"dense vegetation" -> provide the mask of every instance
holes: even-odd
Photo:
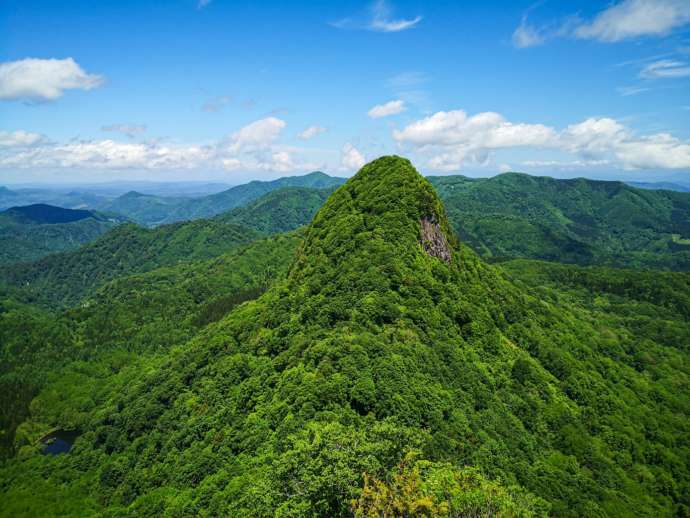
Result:
[[[468,243],[481,255],[492,258],[531,258],[574,263],[668,269],[690,271],[690,194],[670,191],[637,189],[620,182],[606,182],[583,179],[563,180],[512,173],[508,173],[487,179],[472,179],[456,176],[430,178],[447,207],[449,216],[462,240]]]
[[[92,242],[77,250],[48,256],[36,262],[17,265],[0,270],[0,282],[15,288],[21,287],[25,299],[49,307],[67,307],[74,304],[87,294],[108,281],[120,276],[149,271],[158,267],[195,260],[215,257],[239,245],[247,243],[258,236],[257,232],[229,223],[207,220],[199,220],[162,226],[155,229],[146,229],[133,224],[121,225]]]
[[[71,250],[91,241],[123,222],[124,218],[117,216],[112,216],[88,210],[74,210],[42,204],[34,204],[29,206],[13,207],[0,213],[0,265],[35,260],[55,252]]]
[[[0,306],[0,341],[3,345],[0,368],[0,421],[1,427],[0,458],[13,451],[14,430],[28,416],[28,404],[48,379],[60,379],[60,367],[76,361],[80,361],[82,377],[86,372],[83,362],[103,362],[112,357],[120,367],[130,355],[157,354],[191,338],[201,327],[219,319],[236,305],[263,293],[272,282],[286,270],[298,242],[297,235],[285,235],[258,241],[207,261],[187,262],[157,269],[150,272],[117,278],[81,301],[76,308],[56,314],[6,297]],[[73,417],[68,426],[79,427],[82,423]],[[59,415],[64,406],[57,404],[51,410]],[[99,377],[103,374],[96,366],[93,376]],[[22,444],[21,438],[15,442]]]
[[[249,183],[233,187],[225,191],[198,198],[188,200],[175,207],[166,218],[164,222],[172,222],[202,218],[211,217],[241,206],[245,205],[274,190],[286,187],[307,187],[319,189],[334,187],[343,184],[344,178],[331,177],[321,172],[314,172],[303,176],[286,177],[271,181],[253,181]]]
[[[181,263],[113,280],[87,295],[71,296],[80,306],[57,315],[8,300],[0,316],[3,358],[8,360],[2,383],[26,383],[25,405],[3,400],[3,427],[17,427],[15,455],[0,470],[3,515],[135,515],[334,516],[431,515],[684,516],[690,512],[689,338],[689,275],[574,266],[522,260],[487,266],[469,247],[458,244],[435,190],[403,158],[385,157],[369,164],[328,199],[304,234],[266,239],[206,261]],[[69,455],[41,456],[35,441],[51,428],[79,429],[82,433]]]
[[[220,221],[231,222],[269,234],[284,232],[296,229],[308,223],[335,188],[320,189],[292,187],[287,187],[273,191],[246,205],[232,210],[215,218]]]

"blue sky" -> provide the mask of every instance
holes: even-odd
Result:
[[[409,156],[421,171],[430,174],[494,175],[505,169],[568,177],[577,176],[690,180],[690,1],[660,0],[501,2],[242,2],[225,0],[123,1],[114,2],[5,0],[0,11],[0,183],[76,181],[212,179],[235,183],[253,178],[270,178],[320,169],[332,174],[349,175],[365,161],[390,152]]]

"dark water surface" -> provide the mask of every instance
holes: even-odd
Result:
[[[80,435],[78,431],[57,430],[45,436],[40,440],[45,446],[41,452],[45,455],[55,455],[63,453],[69,453],[76,438]]]

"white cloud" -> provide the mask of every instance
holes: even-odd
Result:
[[[13,132],[0,132],[0,168],[29,170],[34,169],[82,169],[91,171],[106,170],[220,170],[265,171],[284,172],[306,170],[313,165],[301,158],[297,150],[284,147],[275,143],[285,125],[284,120],[269,117],[244,126],[230,136],[208,144],[197,144],[153,141],[135,142],[123,142],[111,139],[67,142],[61,143],[50,142],[40,135],[21,131]]]
[[[233,134],[230,138],[229,148],[232,152],[236,152],[246,150],[263,149],[270,145],[280,134],[286,125],[285,121],[274,117],[268,117],[248,124]]]
[[[686,0],[623,0],[609,7],[597,15],[591,23],[582,24],[575,29],[574,36],[581,38],[595,39],[605,42],[614,42],[642,36],[664,36],[673,30],[686,24],[690,23],[690,2]]]
[[[104,80],[102,76],[86,73],[72,58],[62,59],[40,59],[28,58],[23,60],[0,63],[0,100],[22,100],[31,102],[42,101],[50,101],[61,97],[66,90],[75,89],[90,90],[103,84]]]
[[[394,130],[393,137],[397,142],[409,144],[418,149],[430,151],[436,155],[429,162],[433,168],[446,171],[458,169],[463,162],[470,161],[478,163],[486,162],[490,150],[522,146],[544,146],[554,141],[556,134],[551,128],[538,124],[516,124],[506,121],[499,113],[487,112],[469,116],[462,110],[446,112],[439,112],[411,124],[401,130]]]
[[[394,130],[392,137],[401,144],[429,156],[428,166],[435,170],[454,171],[469,163],[487,164],[492,152],[510,148],[527,148],[555,150],[575,155],[588,161],[608,161],[617,167],[628,169],[645,169],[656,168],[665,169],[690,168],[690,142],[681,140],[665,133],[640,136],[611,118],[590,118],[580,123],[571,125],[561,131],[541,124],[512,123],[496,112],[487,112],[469,116],[462,110],[447,112],[440,112],[415,122],[400,130]]]
[[[346,143],[341,150],[341,165],[344,170],[359,170],[366,162],[364,155],[350,143]]]
[[[0,166],[27,168],[73,168],[118,169],[134,168],[147,169],[169,169],[192,168],[210,156],[211,148],[191,145],[170,145],[154,143],[124,143],[108,139],[97,141],[81,141],[33,147],[12,155],[0,156]]]
[[[545,41],[545,37],[539,29],[531,25],[527,21],[527,16],[525,15],[522,19],[520,24],[513,33],[512,38],[513,45],[518,48],[526,48],[539,45]]]
[[[231,102],[231,98],[228,96],[217,96],[206,101],[203,105],[201,109],[205,112],[209,113],[213,113],[221,111],[225,106]]]
[[[146,132],[146,125],[134,124],[112,124],[110,125],[102,126],[101,130],[105,132],[115,132],[120,133],[129,137],[133,138]]]
[[[371,118],[380,118],[398,114],[406,110],[403,100],[393,100],[384,104],[375,106],[368,111],[368,116]]]
[[[395,19],[391,18],[391,9],[385,0],[376,0],[370,7],[366,16],[362,16],[348,17],[329,24],[335,27],[343,29],[364,29],[379,32],[398,32],[413,28],[423,19],[420,15],[409,19]]]
[[[197,7],[198,9],[202,9],[207,6],[213,1],[211,0],[198,0]]]
[[[581,39],[592,39],[602,42],[616,42],[641,37],[658,37],[667,35],[674,30],[690,23],[690,0],[620,0],[601,11],[590,21],[583,20],[577,15],[568,16],[558,21],[543,25],[536,26],[528,23],[527,15],[542,3],[535,4],[524,13],[520,24],[513,33],[512,38],[513,45],[518,48],[526,48],[542,44],[547,40],[558,37],[569,37]]]
[[[306,128],[298,134],[298,138],[304,140],[308,140],[314,137],[327,131],[326,128],[317,125],[313,125]]]
[[[640,77],[647,79],[670,78],[678,78],[690,76],[690,64],[682,61],[667,59],[663,59],[646,65],[640,72]]]
[[[36,145],[45,141],[45,137],[42,135],[21,130],[11,132],[5,131],[0,131],[0,148],[25,147]]]

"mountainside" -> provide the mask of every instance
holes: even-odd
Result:
[[[124,222],[124,218],[117,216],[109,216],[95,211],[66,209],[44,204],[33,204],[35,205],[12,207],[0,213],[0,265],[35,260],[52,253],[74,249],[93,240],[118,225]]]
[[[690,195],[685,193],[636,189],[620,182],[607,182],[582,179],[560,180],[515,173],[506,173],[487,179],[472,179],[456,176],[430,178],[447,207],[449,216],[461,238],[482,255],[491,258],[514,258],[521,257],[587,264],[600,264],[631,267],[662,268],[690,271]]]
[[[149,226],[155,225],[163,222],[177,205],[190,201],[188,198],[174,197],[166,197],[144,194],[134,191],[130,191],[108,202],[101,205],[99,209],[121,214],[138,223]]]
[[[550,270],[532,262],[512,262],[503,267],[484,264],[469,248],[458,243],[434,189],[404,158],[385,157],[372,162],[330,196],[309,225],[289,267],[258,299],[233,307],[226,316],[199,321],[199,330],[189,341],[162,355],[128,360],[123,354],[93,366],[79,362],[44,389],[31,404],[29,418],[21,427],[20,453],[0,470],[0,490],[7,515],[56,513],[90,515],[369,516],[523,516],[553,514],[559,516],[681,516],[689,510],[690,453],[687,274],[642,274],[623,271],[562,266]],[[175,289],[187,277],[191,295],[204,274],[176,269],[177,274],[151,273],[138,288],[134,278],[109,284],[96,296],[103,301],[138,299],[145,312],[146,292],[165,285],[154,305],[180,298],[182,307],[192,307],[192,300]],[[144,329],[132,322],[140,312],[121,304],[122,324],[102,326],[112,312],[96,302],[84,308],[94,336],[102,329],[114,329],[110,342],[147,344],[157,331],[152,322]],[[52,428],[76,426],[81,434],[69,455],[42,456],[31,441]],[[292,256],[289,242],[277,242],[278,262]],[[130,329],[138,338],[117,335],[117,329]]]
[[[329,176],[321,172],[314,172],[303,176],[287,177],[268,182],[256,181],[234,187],[225,191],[207,196],[186,201],[181,204],[166,217],[165,222],[171,222],[210,217],[246,204],[271,191],[285,187],[308,187],[320,189],[341,185],[346,179]]]
[[[231,222],[269,234],[285,232],[295,229],[309,222],[335,188],[328,188],[322,189],[298,187],[285,187],[270,192],[245,206],[239,207],[215,217],[220,221]]]
[[[106,282],[119,276],[145,272],[160,267],[200,259],[210,259],[259,237],[257,232],[234,224],[203,220],[161,226],[154,229],[146,229],[133,224],[121,225],[92,242],[76,250],[50,255],[36,262],[16,265],[0,269],[0,281],[10,286],[21,288],[31,300],[45,306],[67,307],[76,303],[84,296]]]

